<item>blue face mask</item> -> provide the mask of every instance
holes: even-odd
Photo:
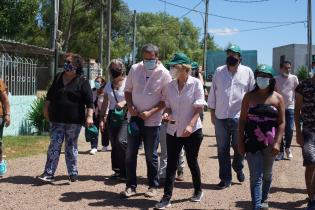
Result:
[[[313,74],[315,74],[315,67],[313,67],[312,70]]]
[[[156,60],[154,59],[150,60],[145,60],[143,61],[145,69],[148,70],[153,70],[156,66]]]
[[[268,88],[268,87],[270,83],[270,78],[261,77],[257,77],[256,80],[257,85],[260,89],[264,89]]]
[[[101,88],[101,84],[99,82],[95,81],[94,83],[94,87],[97,89],[100,89]]]

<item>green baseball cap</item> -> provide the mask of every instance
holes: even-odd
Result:
[[[271,66],[263,64],[262,64],[258,66],[256,70],[256,73],[259,72],[265,73],[273,76],[275,75],[275,71]]]
[[[232,44],[232,45],[227,48],[226,51],[226,52],[230,51],[241,54],[241,48],[237,45]]]
[[[187,55],[183,53],[175,53],[173,58],[172,59],[169,63],[170,66],[178,64],[191,64],[191,62]]]
[[[192,63],[191,61],[191,65],[192,69],[198,69],[199,68],[199,64],[197,62],[193,61]]]

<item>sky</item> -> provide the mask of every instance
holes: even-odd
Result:
[[[236,0],[209,0],[209,14],[214,14],[209,16],[208,21],[208,31],[214,38],[219,47],[224,48],[230,43],[236,44],[240,46],[242,50],[258,50],[258,63],[272,65],[272,49],[279,46],[291,44],[307,44],[307,23],[302,23],[294,24],[266,29],[247,31],[245,30],[252,29],[263,28],[288,24],[288,22],[307,21],[307,0],[260,0],[260,2],[250,3],[239,3],[239,1],[259,1],[257,0],[240,0],[232,2]],[[135,10],[138,12],[150,12],[154,13],[167,11],[165,12],[178,18],[189,11],[183,8],[177,7],[163,2],[164,0],[124,0],[128,5],[130,10]],[[167,2],[185,7],[192,8],[198,5],[195,9],[204,13],[205,9],[205,0],[165,0]],[[194,25],[201,29],[201,34],[203,34],[203,23],[204,15],[196,12],[190,12],[186,17],[190,19]],[[257,23],[231,20],[217,17],[212,15],[216,15],[252,21],[265,22],[278,22],[273,24],[261,23]],[[313,2],[312,9],[314,12],[315,6]],[[313,43],[315,43],[314,34],[313,32]],[[313,21],[315,15],[313,13]],[[312,26],[314,28],[314,20]]]

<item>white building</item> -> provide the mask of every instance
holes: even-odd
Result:
[[[290,45],[281,46],[273,48],[273,67],[275,70],[279,70],[281,62],[286,60],[291,62],[292,64],[292,72],[296,72],[299,67],[302,66],[307,66],[307,45],[305,44],[288,44]],[[312,50],[312,54],[314,58],[315,54],[315,46],[313,45]]]

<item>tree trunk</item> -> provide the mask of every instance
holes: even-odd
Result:
[[[67,52],[69,44],[71,32],[72,24],[72,20],[74,15],[75,9],[75,5],[76,7],[75,2],[77,0],[72,0],[72,2],[69,18],[68,24],[65,35],[65,42],[63,48],[65,52]]]

